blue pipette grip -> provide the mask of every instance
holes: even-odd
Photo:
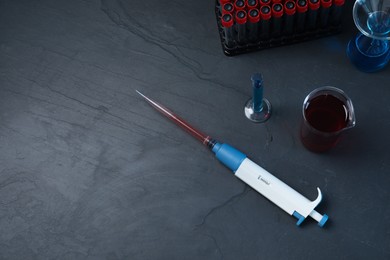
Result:
[[[215,143],[215,144],[212,149],[212,150],[215,154],[218,160],[220,161],[226,166],[234,172],[238,169],[242,162],[247,156],[238,150],[231,146],[227,144],[223,143]]]
[[[251,78],[253,90],[253,108],[254,112],[261,112],[263,108],[263,104],[262,106],[263,100],[263,79],[261,74],[259,73],[254,73]]]

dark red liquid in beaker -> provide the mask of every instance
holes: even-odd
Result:
[[[344,103],[340,100],[332,95],[325,94],[314,98],[310,102],[305,110],[305,115],[308,122],[311,126],[320,131],[325,132],[336,132],[346,127],[348,118],[347,110]]]
[[[336,145],[339,139],[339,131],[345,128],[348,123],[348,113],[345,103],[334,96],[328,94],[324,94],[313,98],[309,102],[304,110],[306,121],[302,123],[301,132],[301,139],[304,145],[310,150],[316,152],[323,152]]]

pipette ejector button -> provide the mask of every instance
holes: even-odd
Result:
[[[324,214],[322,218],[318,224],[320,227],[323,227],[327,221],[329,217],[327,216],[329,215]]]

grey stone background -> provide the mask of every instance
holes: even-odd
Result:
[[[389,197],[390,171],[389,68],[374,74],[359,72],[348,60],[344,50],[350,38],[357,32],[351,17],[352,0],[347,2],[342,34],[308,42],[227,58],[222,52],[216,25],[213,1],[37,0],[0,0],[0,259],[390,259],[390,214]],[[169,107],[194,125],[218,139],[236,146],[252,159],[310,199],[316,198],[316,187],[320,187],[325,197],[317,210],[330,216],[329,224],[323,230],[308,218],[300,228],[295,226],[296,220],[244,184],[214,158],[213,154],[156,112],[135,93],[136,88]],[[298,133],[303,99],[313,88],[330,84],[343,89],[352,98],[356,110],[357,126],[346,134],[337,147],[328,153],[317,154],[307,151],[300,142]],[[272,103],[275,112],[266,124],[253,124],[244,117],[243,105],[251,95],[250,77],[253,72],[262,72],[265,82],[265,95]]]

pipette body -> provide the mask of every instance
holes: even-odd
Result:
[[[309,216],[316,220],[322,228],[328,219],[327,214],[321,215],[315,209],[322,199],[321,189],[317,188],[318,194],[317,198],[312,202],[264,169],[252,161],[243,153],[228,144],[219,142],[196,129],[175,114],[171,111],[160,104],[137,91],[143,98],[157,110],[204,144],[209,147],[216,156],[217,159],[227,167],[234,172],[235,176],[237,177],[278,206],[289,214],[297,218],[297,224],[298,226]]]

